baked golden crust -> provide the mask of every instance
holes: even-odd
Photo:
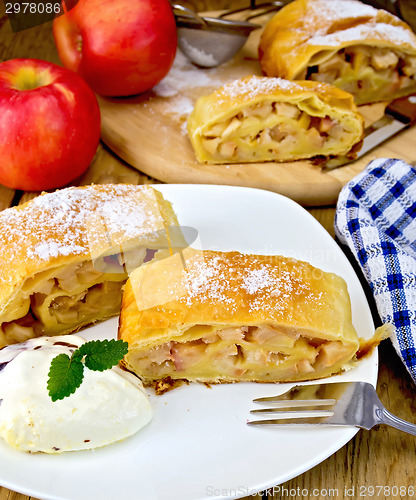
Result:
[[[233,163],[275,161],[288,161],[319,156],[346,156],[361,141],[363,134],[363,120],[356,108],[352,95],[333,86],[322,83],[307,81],[293,82],[279,78],[249,76],[225,85],[211,94],[198,99],[188,119],[188,133],[198,161],[213,163]]]
[[[177,220],[169,203],[164,200],[162,195],[151,187],[122,184],[109,184],[67,188],[51,193],[45,193],[24,204],[0,212],[0,346],[44,334],[61,334],[76,330],[86,324],[117,314],[121,300],[121,287],[127,277],[127,272],[142,263],[147,249],[169,248],[169,243],[166,231],[170,226],[177,225]],[[108,297],[108,306],[103,299],[104,295]]]
[[[134,271],[125,285],[119,327],[119,337],[129,343],[129,351],[124,360],[125,366],[138,375],[147,385],[153,385],[162,380],[181,379],[211,383],[240,381],[277,382],[316,379],[341,371],[354,356],[359,346],[357,334],[352,324],[350,301],[345,280],[334,274],[324,272],[305,262],[279,256],[248,255],[237,252],[200,251],[187,249],[182,253],[171,256],[161,253],[156,260]]]
[[[330,83],[354,94],[357,105],[389,99],[412,93],[416,88],[416,36],[408,25],[388,12],[374,8],[356,0],[295,0],[284,7],[268,22],[262,35],[259,47],[259,54],[262,71],[269,76],[277,76],[289,79],[313,79]]]

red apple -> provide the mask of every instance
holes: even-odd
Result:
[[[100,135],[100,112],[95,95],[85,82],[75,73],[48,62],[34,59],[13,59],[0,64],[0,183],[13,189],[32,190],[45,190],[60,187],[67,184],[85,171],[89,165],[96,151]]]
[[[175,18],[168,0],[79,0],[75,7],[53,21],[53,31],[59,55],[64,66],[80,74],[97,94],[109,96],[125,96],[141,93],[150,89],[160,81],[168,72],[175,57],[177,42]]]

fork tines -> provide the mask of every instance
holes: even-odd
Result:
[[[296,387],[284,395],[258,398],[253,400],[254,403],[265,404],[273,404],[273,408],[266,408],[251,410],[251,414],[265,415],[272,414],[275,418],[271,419],[252,421],[247,421],[247,425],[263,425],[284,424],[286,425],[311,423],[313,424],[322,423],[329,417],[333,416],[334,412],[331,408],[336,404],[337,400],[333,398],[307,399],[285,399],[296,396],[300,390]]]
[[[307,400],[282,400],[280,396],[276,396],[274,397],[266,397],[254,399],[253,402],[258,403],[275,403],[275,408],[292,407],[302,407],[310,405],[316,406],[319,405],[319,406],[334,405],[336,402],[336,400],[331,398],[332,399]]]

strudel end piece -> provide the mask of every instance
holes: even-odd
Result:
[[[291,79],[325,81],[354,94],[357,105],[393,99],[416,91],[416,36],[408,25],[390,13],[370,6],[357,0],[296,0],[284,6],[268,23],[262,35],[259,47],[259,54],[262,70],[266,75]]]
[[[318,379],[341,371],[350,365],[359,348],[359,339],[352,323],[350,299],[345,281],[337,275],[323,271],[305,262],[279,256],[248,255],[237,252],[198,251],[189,248],[171,257],[161,252],[156,259],[134,271],[125,285],[118,335],[129,344],[129,351],[123,362],[128,369],[136,373],[146,385],[167,386],[173,381],[182,380],[215,383],[246,381],[269,382],[282,382]]]
[[[54,335],[72,332],[86,325],[119,314],[121,300],[121,288],[127,278],[128,273],[143,262],[147,250],[167,248],[172,244],[167,233],[170,227],[177,225],[176,217],[170,205],[159,192],[150,187],[121,184],[110,184],[68,188],[44,194],[24,204],[0,212],[0,347],[44,335]]]
[[[322,156],[345,156],[353,158],[355,153],[360,147],[363,134],[363,120],[356,108],[352,95],[328,84],[306,81],[292,82],[278,78],[250,76],[227,84],[213,93],[198,100],[188,120],[188,133],[198,161],[210,163],[237,163],[274,161],[285,162]]]

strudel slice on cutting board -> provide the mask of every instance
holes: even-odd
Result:
[[[162,252],[151,262],[135,270],[128,279],[123,296],[118,335],[129,344],[129,351],[123,362],[126,367],[137,374],[145,384],[164,389],[177,380],[217,383],[244,381],[271,382],[299,381],[321,378],[341,371],[350,365],[360,347],[359,339],[352,323],[350,299],[345,281],[337,275],[320,270],[305,262],[279,256],[248,255],[234,252],[199,251],[188,248],[184,252],[168,257]]]
[[[109,184],[69,188],[43,194],[24,204],[0,212],[0,347],[42,335],[54,335],[72,332],[85,325],[119,314],[121,302],[121,288],[127,278],[128,272],[142,264],[148,249],[170,248],[169,233],[171,227],[177,225],[176,217],[170,205],[159,192],[150,187],[121,184]]]
[[[267,75],[291,79],[325,81],[354,94],[357,105],[391,99],[412,93],[416,90],[416,36],[408,25],[398,18],[383,10],[376,9],[359,1],[353,0],[295,0],[284,7],[268,22],[262,35],[259,47],[259,53],[262,70]]]
[[[287,161],[310,158],[318,156],[354,156],[354,152],[360,148],[363,131],[363,120],[356,108],[352,95],[328,84],[306,81],[291,82],[283,79],[254,76],[250,76],[229,83],[208,96],[203,96],[198,100],[188,119],[188,133],[198,161],[210,163],[234,163],[276,161]]]

